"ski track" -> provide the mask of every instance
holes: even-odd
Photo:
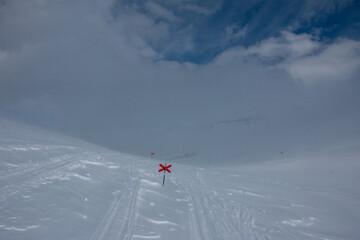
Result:
[[[113,221],[115,214],[116,214],[122,199],[123,191],[116,191],[112,193],[115,195],[115,196],[103,218],[97,229],[94,233],[90,239],[93,240],[102,240],[108,231],[110,226]],[[130,184],[130,180],[129,179],[128,185]]]
[[[135,225],[136,212],[137,208],[136,206],[137,194],[139,190],[140,182],[138,177],[130,176],[127,184],[124,188],[120,193],[115,192],[115,196],[97,229],[92,236],[90,240],[121,239],[128,240],[132,239],[134,225]]]
[[[50,176],[52,177],[56,175],[55,172],[58,170],[63,168],[68,165],[77,164],[79,160],[83,159],[88,158],[93,154],[89,152],[82,152],[84,153],[72,154],[68,154],[58,157],[54,157],[50,159],[50,161],[44,164],[33,166],[27,166],[21,169],[15,171],[7,175],[0,178],[1,182],[6,182],[6,185],[1,186],[0,189],[2,193],[1,198],[4,199],[9,196],[22,191],[30,186],[36,186],[41,184],[45,178]]]
[[[255,220],[248,209],[242,206],[241,203],[235,203],[230,201],[224,196],[209,188],[204,184],[203,180],[200,176],[200,172],[196,172],[196,177],[194,181],[189,183],[185,181],[183,183],[184,187],[188,192],[191,205],[189,216],[189,227],[191,239],[196,240],[232,240],[247,239],[251,240],[266,239],[270,239],[269,237],[258,230],[255,224]]]
[[[188,225],[189,235],[191,240],[238,240],[243,239],[250,240],[271,239],[263,231],[256,226],[255,219],[251,213],[251,211],[240,202],[231,201],[225,194],[220,194],[206,185],[201,177],[200,172],[191,172],[196,177],[190,178],[186,175],[179,174],[177,177],[172,176],[173,182],[177,183],[177,189],[185,192],[188,200]],[[140,184],[142,177],[140,172],[132,172],[127,185],[116,195],[110,204],[102,220],[93,234],[90,240],[120,240],[131,240],[139,236],[134,230],[138,214],[137,199],[138,193],[140,189]]]
[[[192,205],[192,209],[188,209],[192,212],[188,215],[190,216],[188,228],[190,229],[190,236],[192,240],[200,240],[204,239],[200,230],[201,230],[201,226],[202,226],[198,218],[198,214],[197,216],[194,212],[194,201],[191,194],[189,194],[189,197]]]
[[[182,191],[187,195],[188,207],[188,229],[191,240],[231,240],[248,239],[250,240],[271,239],[256,227],[255,220],[248,208],[240,202],[231,201],[227,195],[219,193],[204,182],[201,169],[189,169],[179,166],[179,174],[172,176],[173,181],[178,191]],[[139,213],[137,206],[137,198],[141,182],[143,178],[141,171],[137,170],[135,162],[126,165],[126,171],[129,175],[127,184],[121,189],[114,189],[113,194],[114,196],[97,228],[91,236],[90,240],[131,240],[139,236],[134,231],[137,217]],[[97,154],[85,151],[81,153],[75,153],[54,157],[44,164],[26,167],[16,170],[5,176],[1,176],[0,180],[9,183],[1,188],[3,198],[21,191],[28,187],[41,183],[49,176],[59,174],[58,170],[72,164],[78,164],[81,160],[85,160],[97,159]],[[157,177],[157,175],[152,175],[152,177]],[[119,181],[114,178],[113,181]]]
[[[125,216],[126,216],[121,226],[121,228],[117,237],[117,239],[121,239],[128,240],[132,239],[133,231],[135,224],[137,209],[136,205],[137,197],[137,192],[138,194],[140,184],[139,179],[134,178],[135,182],[133,181],[134,184],[129,186],[127,189],[128,193],[130,193],[127,198],[126,211]]]
[[[33,178],[43,173],[46,173],[57,168],[62,167],[82,158],[88,157],[91,154],[86,152],[85,153],[73,154],[68,154],[58,157],[54,157],[50,159],[50,161],[44,164],[40,165],[31,166],[27,165],[21,169],[17,170],[14,171],[7,175],[3,176],[0,177],[0,181],[4,181],[9,182],[16,179],[16,181],[20,182],[29,179]]]
[[[204,181],[201,175],[204,174],[199,170],[190,170],[179,166],[178,171],[187,174],[180,174],[171,177],[177,189],[187,193],[188,209],[188,227],[190,239],[195,240],[231,240],[248,239],[250,240],[271,239],[256,228],[254,217],[251,214],[250,210],[239,202],[230,201],[229,197],[210,188]],[[138,217],[137,198],[140,187],[141,179],[144,177],[140,171],[136,170],[136,164],[132,163],[126,167],[126,171],[129,175],[127,184],[121,189],[114,189],[113,194],[114,196],[97,228],[91,236],[90,240],[131,240],[139,236],[134,231],[137,215]],[[31,185],[41,183],[47,176],[54,175],[60,169],[72,164],[76,164],[85,159],[90,160],[98,156],[90,152],[83,152],[63,155],[51,158],[49,162],[31,167],[23,168],[16,170],[5,176],[1,176],[0,180],[9,183],[1,188],[3,198],[18,192]],[[158,177],[154,175],[151,177]]]

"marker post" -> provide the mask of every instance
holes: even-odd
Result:
[[[169,169],[172,165],[171,164],[167,166],[167,163],[165,163],[165,166],[161,164],[158,165],[162,168],[157,171],[161,172],[164,171],[163,178],[163,187],[165,182],[165,177],[166,171],[170,173],[171,173],[171,170]]]
[[[163,178],[163,187],[164,185],[165,179],[165,175],[166,171],[164,171]],[[167,163],[165,163],[165,168],[166,170]]]

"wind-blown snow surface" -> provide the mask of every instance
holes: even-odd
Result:
[[[159,161],[114,152],[61,135],[1,120],[0,141],[0,239],[84,239],[88,240],[117,239],[223,239],[360,239],[360,230],[358,226],[360,221],[360,180],[357,144],[352,144],[302,158],[296,157],[252,165],[213,167],[195,167],[173,163],[172,173],[167,175],[165,186],[161,186],[162,174],[157,172]]]

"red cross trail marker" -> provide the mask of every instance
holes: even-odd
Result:
[[[165,175],[166,171],[169,173],[171,173],[171,170],[168,169],[172,166],[171,164],[167,166],[166,162],[165,165],[165,166],[161,164],[158,165],[162,168],[157,171],[161,172],[164,171],[163,180],[163,187],[164,185],[165,179]]]
[[[160,164],[158,165],[163,169],[160,169],[157,171],[161,172],[165,170],[170,173],[171,173],[171,170],[167,169],[169,168],[173,165],[170,165],[166,166],[166,163],[164,167],[162,164]]]

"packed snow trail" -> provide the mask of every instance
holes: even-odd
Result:
[[[165,186],[162,186],[162,173],[158,173],[158,165],[161,161],[113,152],[85,143],[80,143],[70,138],[48,141],[45,136],[32,139],[30,135],[26,139],[0,138],[0,239],[29,239],[124,240],[155,239],[183,240],[181,239],[202,240],[315,239],[360,239],[360,232],[357,225],[360,220],[360,196],[358,175],[346,168],[346,175],[336,171],[327,173],[326,169],[316,176],[317,170],[308,168],[309,162],[299,161],[281,161],[248,166],[235,166],[231,168],[195,167],[172,162],[172,173],[167,173]],[[337,179],[329,178],[337,175]]]

